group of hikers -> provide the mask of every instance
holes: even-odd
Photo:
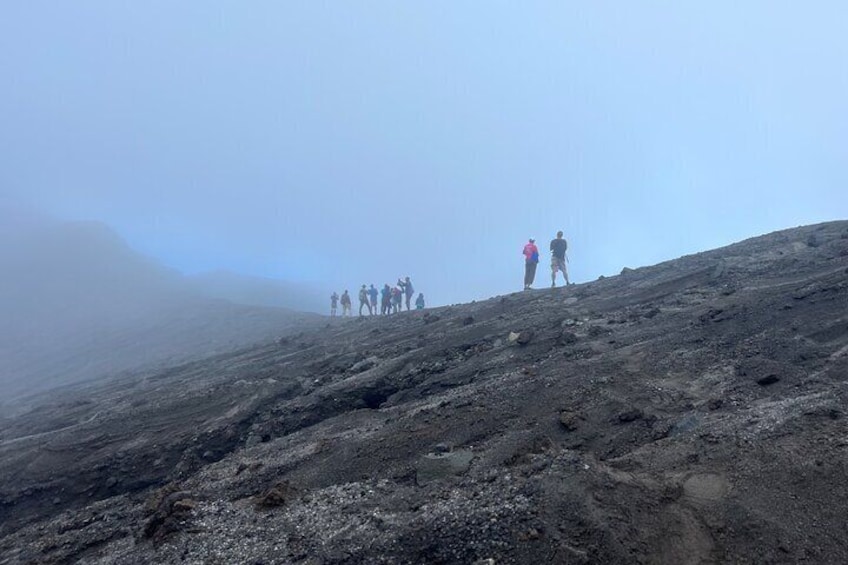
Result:
[[[380,315],[388,315],[401,312],[404,299],[407,311],[411,310],[411,301],[414,294],[414,288],[408,275],[404,280],[399,279],[393,288],[387,283],[380,291],[372,284],[368,288],[364,283],[360,288],[358,296],[359,300],[359,317],[363,316],[363,310],[367,309],[369,316],[377,315],[378,295],[380,299]],[[339,303],[341,304],[343,317],[352,315],[352,301],[348,289],[340,297],[335,291],[331,296],[331,316],[336,316]],[[420,292],[415,302],[416,310],[424,309],[425,305],[424,294]]]
[[[558,271],[562,272],[566,285],[571,284],[569,280],[567,269],[567,242],[563,237],[563,231],[558,231],[555,238],[550,242],[551,260],[551,288],[556,287],[556,277]],[[535,239],[532,236],[524,247],[522,252],[525,258],[525,267],[524,290],[530,290],[535,278],[536,270],[540,257],[538,248],[535,243]]]
[[[364,316],[364,309],[372,316],[377,315],[378,295],[380,299],[380,315],[388,315],[401,312],[404,301],[407,311],[411,310],[411,301],[415,291],[409,276],[402,280],[399,278],[394,288],[387,284],[379,290],[372,284],[368,288],[364,283],[359,290],[359,317]],[[551,263],[551,288],[556,287],[557,272],[562,273],[566,286],[570,285],[567,267],[567,244],[562,231],[557,231],[556,238],[550,241]],[[539,250],[535,243],[535,239],[531,237],[522,252],[525,258],[524,290],[530,290],[534,282],[537,266],[540,260]],[[338,304],[342,306],[342,316],[352,316],[352,299],[347,289],[340,297],[335,291],[331,296],[331,316],[337,316]],[[423,309],[425,305],[424,295],[420,292],[415,302],[416,309]]]

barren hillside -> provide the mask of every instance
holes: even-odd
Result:
[[[848,438],[848,222],[834,222],[779,232],[586,284],[514,294],[481,302],[377,319],[339,320],[315,332],[100,386],[70,388],[60,403],[47,403],[0,426],[0,563],[322,563],[834,563],[848,562]]]

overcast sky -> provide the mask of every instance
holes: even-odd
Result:
[[[545,246],[558,229],[566,231],[573,280],[585,281],[786,227],[848,217],[848,20],[843,2],[752,1],[672,2],[380,2],[52,1],[4,2],[0,26],[0,189],[62,218],[105,220],[140,250],[188,273],[220,268],[354,290],[361,282],[387,283],[407,274],[435,304],[464,301],[522,289],[522,247],[531,234]],[[542,268],[536,286],[549,284],[548,271]]]

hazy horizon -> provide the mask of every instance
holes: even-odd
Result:
[[[186,274],[223,270],[353,291],[361,282],[379,284],[408,275],[433,304],[465,302],[521,289],[522,246],[531,235],[544,247],[560,228],[568,240],[572,280],[583,282],[780,229],[848,217],[848,116],[848,26],[836,2],[816,2],[802,7],[783,2],[713,3],[704,8],[660,3],[525,4],[447,5],[255,3],[248,7],[204,2],[123,4],[92,0],[71,5],[23,4],[8,7],[0,28],[0,67],[7,87],[0,92],[0,196],[66,220],[97,220],[112,226],[132,247]],[[549,285],[547,262],[543,260],[535,286]]]

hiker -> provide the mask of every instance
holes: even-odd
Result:
[[[339,299],[339,295],[335,292],[333,292],[333,293],[330,298],[331,298],[331,317],[335,317],[337,314],[337,308]]]
[[[539,261],[539,254],[537,246],[535,244],[535,239],[531,237],[522,252],[525,257],[525,267],[524,290],[530,290],[535,278],[536,268]]]
[[[557,271],[562,271],[565,280],[566,286],[570,285],[567,269],[566,261],[567,242],[563,237],[563,231],[558,231],[556,235],[556,239],[553,239],[550,244],[550,249],[552,254],[551,261],[551,270],[552,288],[556,287],[556,277]]]
[[[390,314],[391,290],[388,284],[386,283],[381,291],[381,315],[386,315]]]
[[[405,300],[407,311],[411,310],[410,302],[414,292],[414,289],[409,276],[407,276],[404,281],[398,280],[398,285],[402,291],[405,296]]]
[[[342,317],[347,316],[351,316],[351,309],[352,311],[351,303],[351,299],[348,290],[345,290],[340,300],[343,310]]]
[[[423,293],[419,293],[415,303],[416,305],[416,310],[420,310],[425,308],[425,301]]]
[[[399,313],[403,310],[401,309],[403,292],[398,287],[394,287],[391,292],[391,305],[393,313]]]
[[[377,314],[377,307],[378,291],[372,282],[368,290],[369,298],[370,296],[371,314],[372,316]]]
[[[367,307],[370,316],[373,312],[369,300],[368,291],[365,284],[363,284],[359,292],[359,299],[360,303],[359,310],[359,316],[362,317],[363,315],[362,313],[363,307]]]

